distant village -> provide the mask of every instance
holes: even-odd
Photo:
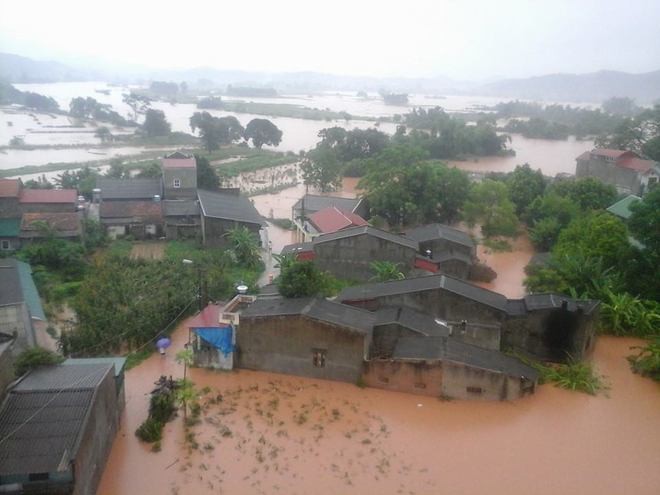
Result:
[[[337,278],[354,282],[334,297],[286,298],[279,293],[277,283],[266,284],[255,294],[238,293],[229,301],[212,301],[187,322],[194,366],[226,370],[242,368],[336,381],[431,397],[460,400],[516,400],[536,392],[540,374],[525,358],[554,362],[583,359],[594,349],[600,301],[574,298],[566,294],[536,293],[513,299],[476,285],[497,275],[478,259],[474,238],[461,229],[437,223],[391,232],[370,225],[369,205],[363,200],[305,193],[292,207],[291,220],[298,242],[284,247],[280,255],[309,262]],[[229,230],[242,225],[261,240],[264,256],[269,256],[264,220],[251,201],[236,189],[199,190],[195,158],[179,151],[163,157],[161,178],[98,179],[90,202],[71,189],[26,189],[20,179],[0,179],[0,250],[5,256],[0,261],[0,439],[11,436],[0,448],[0,493],[94,493],[121,420],[126,398],[124,388],[125,358],[113,356],[74,358],[15,377],[13,364],[20,352],[42,344],[48,324],[29,264],[12,257],[14,250],[49,237],[82,241],[84,219],[97,220],[111,239],[127,237],[138,240],[196,240],[208,249],[225,246]],[[629,204],[649,191],[660,179],[660,164],[623,150],[593,149],[577,157],[576,177],[594,177],[614,186],[625,197],[607,209],[610,213],[624,219],[630,216]],[[390,261],[402,271],[403,279],[374,283],[370,266],[373,261]]]

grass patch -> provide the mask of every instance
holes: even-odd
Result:
[[[483,245],[493,251],[498,252],[512,252],[512,245],[506,240],[502,239],[484,238],[483,241]]]
[[[593,367],[590,363],[582,362],[573,362],[565,364],[543,364],[539,362],[529,362],[540,374],[540,383],[552,383],[559,388],[586,393],[595,396],[598,392],[607,388],[607,386],[602,376],[596,373]]]
[[[136,352],[132,352],[126,355],[126,361],[125,370],[127,371],[141,363],[149,357],[150,357],[153,352],[153,348],[150,346],[148,346]]]
[[[289,188],[294,187],[298,184],[297,180],[293,180],[293,181],[280,184],[273,186],[267,186],[259,188],[251,189],[247,196],[252,196],[264,194],[273,194]]]
[[[660,382],[660,335],[645,346],[640,346],[632,348],[638,350],[637,355],[632,355],[627,358],[633,371],[647,377]]]

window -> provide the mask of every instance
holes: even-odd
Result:
[[[479,394],[479,396],[483,392],[481,387],[467,386],[469,387],[466,387],[467,392],[473,394]]]
[[[313,363],[314,367],[325,367],[327,350],[323,349],[313,349],[312,351],[313,359]]]
[[[49,473],[47,472],[45,473],[30,473],[29,476],[29,481],[44,481],[49,479]]]
[[[1,240],[0,243],[0,249],[3,250],[10,250],[11,248],[10,241],[8,240]]]
[[[179,188],[181,187],[181,183],[180,179],[176,178],[174,178],[173,181],[173,187],[175,188]]]

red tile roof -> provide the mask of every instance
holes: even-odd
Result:
[[[40,227],[36,222],[44,222],[56,232],[80,232],[81,228],[79,213],[70,212],[65,213],[25,213],[22,215],[21,232],[32,232],[39,231]]]
[[[320,233],[331,233],[351,227],[363,226],[368,225],[363,218],[356,214],[342,211],[335,207],[331,206],[318,211],[309,216],[309,220],[316,228]]]
[[[196,315],[190,320],[188,322],[188,328],[212,327],[216,327],[220,326],[219,320],[220,312],[220,305],[213,304],[209,304],[204,310]]]
[[[657,163],[651,160],[646,160],[639,158],[626,158],[628,157],[617,160],[617,166],[638,171],[643,173],[647,172]]]
[[[170,168],[196,168],[196,162],[194,156],[189,156],[184,154],[180,152],[176,152],[171,154],[164,157],[162,161],[162,165],[163,169]]]
[[[107,201],[100,204],[100,215],[101,219],[119,218],[138,218],[144,221],[149,221],[158,222],[162,221],[162,203],[153,201]]]
[[[617,159],[624,157],[638,157],[635,153],[631,151],[611,149],[601,148],[594,148],[591,153],[598,156],[602,156]]]
[[[20,203],[49,203],[56,204],[69,203],[74,204],[77,199],[77,191],[74,189],[63,189],[59,190],[53,189],[23,189],[20,198]]]
[[[18,197],[20,192],[20,179],[0,179],[0,197]]]

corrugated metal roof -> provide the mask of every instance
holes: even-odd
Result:
[[[375,319],[375,315],[367,311],[319,298],[293,298],[273,297],[271,298],[259,298],[241,313],[241,318],[277,316],[293,316],[297,315],[304,316],[320,321],[357,331],[363,334],[371,333]]]
[[[338,299],[343,301],[373,299],[379,297],[425,291],[439,289],[443,289],[496,309],[502,311],[506,311],[507,301],[505,296],[474,285],[462,280],[439,274],[382,283],[367,284],[345,288],[339,295]]]
[[[366,235],[375,237],[413,249],[416,251],[418,250],[418,245],[417,241],[405,238],[405,237],[378,229],[370,226],[361,226],[359,227],[352,227],[333,233],[321,235],[313,240],[313,245],[334,241],[339,239],[343,239],[362,235]]]
[[[140,220],[146,222],[152,222],[157,223],[162,221],[162,207],[161,202],[152,201],[112,201],[100,203],[100,219],[124,218]]]
[[[167,200],[162,202],[163,206],[163,211],[165,216],[198,216],[200,213],[199,203],[195,200]]]
[[[640,197],[635,195],[629,195],[624,198],[618,201],[606,209],[609,212],[617,216],[626,220],[632,215],[632,211],[630,209],[631,204],[642,200]]]
[[[224,219],[253,224],[264,225],[264,221],[252,203],[247,197],[202,190],[198,190],[198,196],[202,213],[205,217]]]
[[[114,375],[117,376],[122,372],[125,366],[126,361],[126,357],[111,357],[103,357],[81,358],[69,358],[60,364],[69,366],[72,365],[83,365],[88,364],[99,365],[112,364],[114,368]]]
[[[597,156],[602,156],[617,159],[623,156],[638,156],[634,152],[630,151],[614,149],[600,148],[594,148],[590,153]]]
[[[41,227],[40,223],[43,222],[57,234],[71,234],[75,235],[80,234],[82,230],[80,214],[76,212],[67,212],[47,213],[41,212],[39,213],[24,213],[22,217],[21,228],[22,235],[27,236],[32,236],[28,233],[37,233],[36,237],[41,237]]]
[[[31,275],[31,270],[30,265],[12,258],[0,259],[0,305],[26,303],[32,317],[46,321],[46,319],[38,292]]]
[[[400,337],[393,353],[393,359],[432,360],[444,360],[467,365],[476,368],[498,372],[517,377],[524,377],[534,380],[538,379],[538,372],[533,368],[512,357],[507,356],[498,351],[485,349],[450,338],[442,337]]]
[[[462,231],[443,224],[436,223],[420,226],[405,232],[405,236],[410,238],[419,242],[424,242],[439,239],[443,239],[473,248],[475,247],[475,244],[471,237],[466,233]]]
[[[73,206],[75,204],[78,195],[76,189],[23,189],[20,198],[20,203],[47,203],[54,204],[69,203]]]
[[[32,271],[30,265],[24,262],[17,261],[17,268],[24,299],[29,308],[31,317],[46,321],[46,318],[38,291],[32,277]]]
[[[90,364],[84,364],[48,366],[41,367],[33,370],[16,385],[11,392],[51,391],[55,390],[70,389],[80,390],[87,389],[94,389],[99,385],[106,374],[112,370],[114,374],[113,363]]]
[[[156,195],[162,196],[162,182],[160,178],[139,178],[123,179],[99,178],[96,182],[96,187],[101,189],[101,198],[110,200],[117,199],[130,199],[139,200],[152,199]]]
[[[282,255],[287,254],[292,254],[297,253],[303,251],[313,251],[313,242],[307,242],[305,243],[301,243],[291,244],[284,247],[281,252]]]
[[[332,233],[353,226],[364,226],[368,224],[363,218],[356,214],[349,212],[344,212],[333,206],[318,211],[309,216],[309,220],[318,231],[322,233]]]

